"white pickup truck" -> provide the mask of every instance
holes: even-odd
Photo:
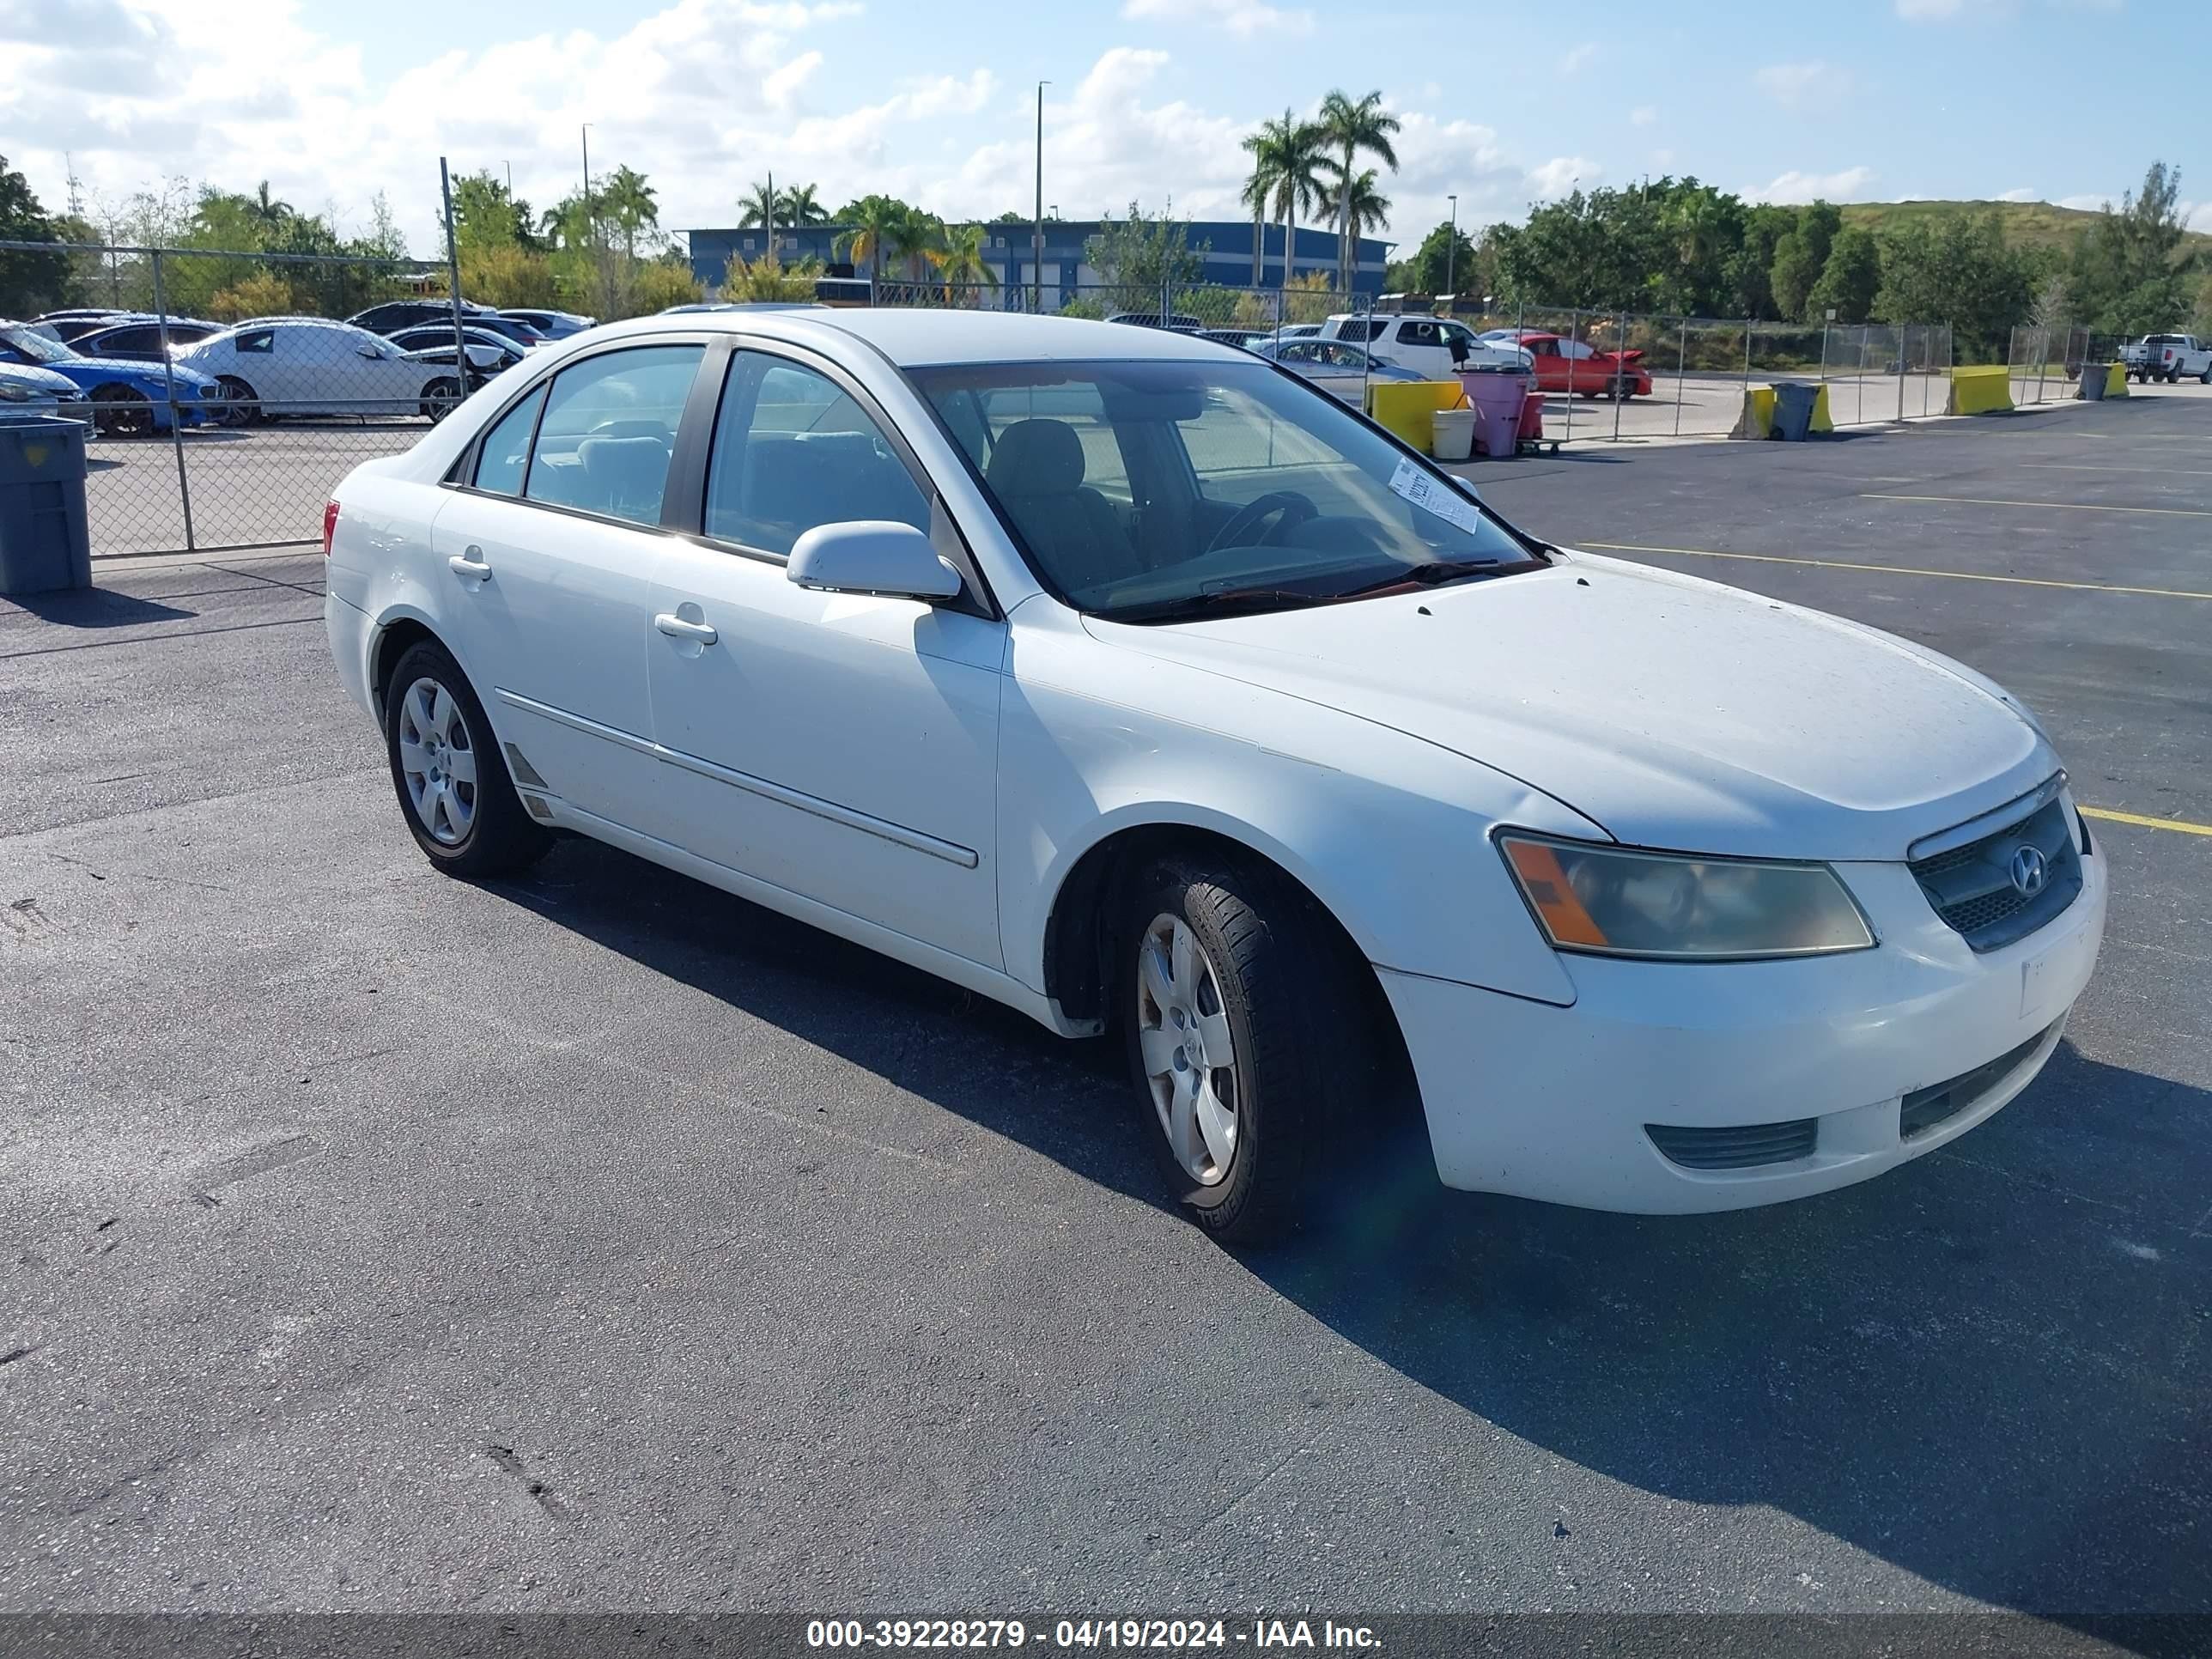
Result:
[[[2146,383],[2154,379],[2172,382],[2187,374],[2212,385],[2212,343],[2201,343],[2193,334],[2148,334],[2142,340],[2123,347],[2121,356],[2124,370],[2128,376]]]

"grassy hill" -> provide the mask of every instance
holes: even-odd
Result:
[[[1939,222],[1960,216],[1994,213],[2001,218],[2008,240],[2014,246],[2069,247],[2078,232],[2099,216],[2096,212],[2038,202],[1956,200],[1918,200],[1905,202],[1845,204],[1840,208],[1844,222],[1881,233],[1917,222]],[[2212,234],[2189,233],[2183,246],[2194,252],[2212,248]]]

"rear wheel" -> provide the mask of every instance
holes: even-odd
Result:
[[[418,845],[434,865],[453,876],[474,879],[517,872],[538,859],[551,842],[549,834],[531,818],[513,784],[480,702],[451,653],[435,641],[424,641],[409,648],[396,665],[386,693],[385,714],[391,772],[404,816]]]
[[[127,387],[110,386],[95,388],[91,394],[94,428],[102,435],[112,438],[133,438],[150,436],[155,429],[155,409],[149,398]]]
[[[420,413],[433,424],[436,424],[461,400],[462,393],[459,382],[453,379],[441,377],[428,383],[422,390]]]
[[[1342,939],[1304,894],[1263,867],[1202,857],[1162,860],[1127,886],[1120,910],[1116,966],[1120,1013],[1143,1133],[1182,1206],[1200,1226],[1224,1241],[1254,1242],[1304,1224],[1319,1209],[1324,1181],[1339,1171],[1340,1125],[1370,1111],[1377,1048],[1371,1018]]]

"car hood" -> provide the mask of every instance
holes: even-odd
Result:
[[[1346,604],[1191,623],[1138,626],[1087,619],[1098,639],[1352,714],[1471,758],[1552,795],[1625,842],[1722,854],[1850,860],[1901,860],[1911,842],[2023,795],[2058,769],[2055,755],[2027,714],[1979,675],[1905,641],[1864,626],[1673,573],[1577,553],[1544,571]]]
[[[81,390],[74,380],[52,370],[27,366],[9,365],[0,368],[0,384],[9,385],[48,395],[70,396]]]

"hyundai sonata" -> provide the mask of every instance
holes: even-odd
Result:
[[[399,812],[433,865],[462,878],[520,871],[561,831],[598,838],[1006,1002],[1065,1036],[1118,1033],[1144,1129],[1182,1203],[1218,1235],[1247,1238],[1305,1217],[1376,1124],[1387,1077],[1411,1077],[1444,1183],[1628,1212],[1711,1211],[1803,1196],[1870,1176],[1966,1133],[2027,1085],[2050,1055],[2097,957],[2106,908],[2105,871],[2046,738],[2025,708],[1975,672],[1878,631],[1699,580],[1548,545],[1344,405],[1255,357],[1178,332],[1007,315],[803,309],[690,313],[601,328],[532,355],[406,453],[363,464],[327,507],[328,635],[343,683],[382,725]]]

